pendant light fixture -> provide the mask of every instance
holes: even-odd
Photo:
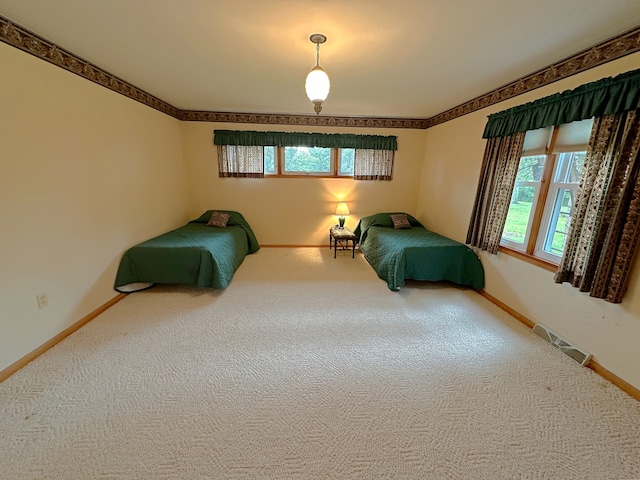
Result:
[[[305,84],[306,93],[309,99],[314,105],[314,109],[317,115],[322,109],[322,104],[326,99],[329,93],[330,87],[330,83],[329,78],[325,72],[319,64],[319,54],[320,44],[326,42],[327,38],[324,34],[314,34],[310,36],[310,41],[316,44],[316,65],[307,76]]]

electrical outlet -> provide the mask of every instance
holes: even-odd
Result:
[[[36,296],[39,309],[40,308],[41,309],[47,306],[48,306],[48,299],[46,293],[41,294]]]

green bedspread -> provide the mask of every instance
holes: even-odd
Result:
[[[484,270],[478,257],[470,248],[463,244],[428,230],[414,217],[407,215],[412,228],[408,229],[394,229],[390,216],[394,213],[379,213],[361,219],[353,233],[359,238],[360,248],[367,260],[381,279],[386,281],[389,289],[397,290],[404,285],[406,279],[436,281],[445,280],[479,289],[484,288]]]
[[[205,225],[214,210],[210,210],[194,220],[181,227],[143,242],[128,249],[122,257],[115,281],[115,290],[129,292],[139,289],[126,287],[133,284],[171,283],[196,285],[201,288],[208,287],[220,289],[228,286],[235,272],[247,254],[254,253],[260,248],[252,229],[239,212],[216,210],[229,214],[230,218],[225,228],[214,227]]]

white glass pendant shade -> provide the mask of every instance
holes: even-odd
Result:
[[[316,44],[316,65],[307,76],[305,84],[306,93],[309,99],[314,105],[315,114],[319,114],[322,109],[322,105],[329,93],[330,87],[330,83],[327,73],[319,66],[319,55],[320,45],[326,41],[326,36],[319,34],[314,34],[310,36],[310,41]]]
[[[306,93],[310,101],[315,102],[324,102],[329,94],[330,86],[330,81],[328,76],[322,68],[318,65],[316,65],[307,76],[305,84]]]

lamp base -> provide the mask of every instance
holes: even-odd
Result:
[[[345,218],[346,217],[339,217],[339,227],[340,229],[344,228]]]

